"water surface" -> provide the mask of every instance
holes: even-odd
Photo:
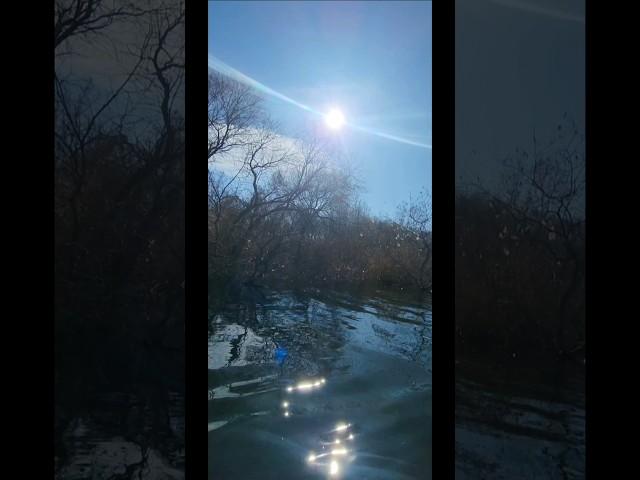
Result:
[[[563,371],[558,366],[552,374],[542,368],[513,368],[482,365],[477,362],[457,366],[456,377],[456,480],[511,479],[524,479],[575,480],[585,478],[585,417],[584,386],[580,375],[570,369]]]
[[[209,340],[209,479],[239,478],[286,479],[339,477],[377,479],[431,478],[431,299],[373,291],[365,293],[315,291],[310,293],[270,292],[262,303],[233,305],[211,318]]]

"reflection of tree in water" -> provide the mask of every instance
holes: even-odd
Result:
[[[375,432],[409,435],[409,445],[422,444],[423,436],[409,433],[408,424],[421,415],[415,399],[425,399],[425,377],[418,368],[411,367],[405,378],[407,360],[413,348],[419,364],[424,365],[425,346],[430,340],[431,319],[428,305],[405,304],[405,311],[398,305],[372,307],[373,297],[325,290],[311,295],[273,292],[264,304],[232,305],[218,319],[215,341],[220,342],[220,350],[234,359],[229,363],[227,358],[215,364],[224,366],[209,371],[209,401],[210,455],[217,471],[237,473],[224,478],[241,478],[253,467],[229,460],[237,450],[244,454],[248,442],[262,452],[265,459],[299,458],[305,470],[298,473],[297,466],[292,464],[277,473],[284,478],[299,478],[330,473],[333,461],[341,475],[349,470],[360,478],[374,471],[402,471],[411,468],[401,460],[411,455],[400,446],[397,450],[373,439],[370,433]],[[386,422],[396,415],[396,408],[412,417],[400,426],[389,427]],[[389,332],[385,345],[367,345],[362,339],[383,334]],[[343,422],[350,425],[349,429],[336,431],[337,425]],[[357,450],[359,460],[351,466],[352,453]],[[315,388],[315,381],[321,382],[326,378],[326,386]],[[346,449],[349,453],[332,455],[334,450]],[[405,350],[400,356],[396,351],[399,344]],[[381,376],[370,369],[385,370]]]
[[[412,360],[418,361],[421,354],[425,353],[425,350],[429,355],[429,364],[430,362],[430,354],[432,343],[432,321],[430,313],[425,313],[423,317],[423,324],[417,331],[418,341],[411,355]]]
[[[243,397],[270,392],[287,384],[320,377],[330,377],[335,368],[344,369],[345,347],[354,335],[365,335],[369,324],[373,334],[387,345],[386,350],[423,366],[430,365],[429,346],[431,342],[431,319],[428,304],[385,304],[385,299],[324,291],[317,295],[285,293],[273,293],[262,303],[242,303],[230,305],[212,320],[210,343],[221,345],[220,353],[228,356],[217,363],[223,366],[209,371],[209,400]],[[210,421],[220,420],[221,407],[212,407]],[[366,331],[359,332],[363,325]]]
[[[247,336],[248,329],[245,325],[244,332],[232,340],[231,341],[232,349],[231,347],[230,358],[227,364],[229,367],[233,361],[239,357],[240,348],[244,342]]]
[[[382,297],[375,297],[370,300],[370,306],[375,312],[376,317],[391,320],[400,324],[413,325],[413,333],[414,345],[403,345],[394,333],[390,332],[378,325],[372,325],[373,331],[386,341],[394,343],[395,349],[413,361],[418,362],[421,356],[432,343],[432,325],[430,309],[425,299],[424,303],[417,300],[411,303],[407,303],[407,298],[386,295]]]
[[[284,295],[272,298],[270,303],[259,305],[252,303],[228,307],[221,315],[223,324],[236,324],[244,329],[242,333],[235,334],[234,338],[229,340],[232,346],[228,367],[243,354],[243,360],[251,364],[273,364],[276,360],[276,352],[280,352],[280,373],[284,376],[312,376],[327,372],[345,342],[341,319],[345,314],[334,306],[325,304],[307,296]],[[246,344],[250,329],[262,340],[261,344]],[[210,324],[210,335],[216,328]],[[224,338],[217,337],[218,342]]]
[[[313,376],[323,374],[330,370],[331,364],[336,358],[345,342],[339,314],[336,308],[324,304],[310,297],[297,297],[292,309],[283,310],[279,308],[265,307],[260,316],[262,331],[270,333],[272,339],[276,346],[285,349],[287,353],[281,366],[281,375],[286,376]]]
[[[418,339],[416,346],[411,353],[411,360],[418,362],[421,354],[425,351],[426,347],[431,345],[431,337],[430,333],[427,337],[427,329],[430,332],[430,326],[425,325],[419,330]]]
[[[230,367],[237,361],[245,361],[252,364],[260,364],[269,363],[272,357],[273,343],[267,336],[263,336],[257,318],[257,305],[244,303],[230,306],[224,311],[213,318],[209,323],[209,340],[215,342],[227,341],[231,346],[226,366]],[[236,327],[229,330],[220,329],[223,325]],[[260,345],[256,340],[263,340]]]

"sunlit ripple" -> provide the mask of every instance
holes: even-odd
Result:
[[[337,423],[331,431],[336,437],[330,442],[325,441],[321,441],[322,449],[327,449],[322,453],[310,452],[306,459],[309,465],[319,468],[326,469],[329,476],[333,477],[342,473],[347,463],[351,462],[356,458],[353,454],[352,448],[346,448],[343,444],[346,439],[354,441],[354,435],[349,431],[353,424],[342,421]],[[318,461],[326,457],[329,461]]]
[[[339,423],[333,431],[342,431],[346,430],[351,427],[351,424]]]
[[[292,392],[296,390],[305,391],[309,391],[315,388],[319,388],[326,383],[326,380],[323,378],[318,380],[312,381],[301,382],[294,386],[288,386],[286,389],[287,392]]]

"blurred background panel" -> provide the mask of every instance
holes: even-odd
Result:
[[[585,320],[584,267],[585,219],[585,1],[509,0],[456,1],[455,89],[456,209],[455,228],[456,386],[456,479],[504,478],[583,478],[585,469],[584,418]]]
[[[184,3],[174,0],[141,2],[88,0],[55,0],[55,194],[55,418],[56,478],[184,478],[184,384],[185,380],[184,303]]]

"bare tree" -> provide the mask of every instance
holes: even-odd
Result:
[[[235,145],[233,169],[227,164],[227,174],[216,170],[220,164],[209,169],[209,219],[210,239],[209,243],[210,267],[214,276],[222,271],[235,272],[253,279],[265,273],[280,254],[291,249],[296,238],[299,256],[306,233],[313,231],[314,222],[331,220],[342,204],[347,204],[354,189],[351,177],[331,166],[326,152],[318,142],[290,141],[277,135],[273,126],[263,120],[268,127],[259,129],[253,128],[242,137],[242,144]],[[234,151],[228,144],[227,154]]]
[[[584,252],[582,248],[584,237],[584,193],[585,183],[584,170],[585,166],[583,138],[578,132],[574,124],[569,122],[568,126],[560,126],[558,136],[547,145],[541,148],[535,136],[533,140],[533,151],[531,157],[524,151],[518,158],[507,160],[507,167],[512,171],[507,177],[506,199],[502,203],[525,230],[535,228],[547,234],[541,243],[556,263],[568,267],[570,273],[568,278],[559,279],[558,287],[560,293],[556,315],[558,325],[557,332],[553,339],[556,344],[556,351],[563,354],[568,347],[564,344],[564,333],[568,320],[569,304],[576,295],[584,274]]]
[[[554,319],[556,327],[551,340],[557,353],[564,354],[569,349],[582,348],[582,344],[566,346],[565,333],[571,321],[581,323],[582,319],[570,318],[584,306],[584,296],[578,291],[584,279],[584,211],[585,165],[583,137],[572,122],[566,122],[559,126],[555,137],[545,145],[541,145],[534,133],[531,151],[518,151],[504,161],[504,174],[502,187],[496,191],[490,191],[480,185],[475,186],[490,202],[498,217],[508,219],[513,231],[507,234],[507,225],[498,236],[506,243],[513,242],[517,243],[525,237],[530,244],[536,244],[554,268],[552,280],[556,299],[555,309],[545,314]],[[540,318],[534,318],[530,321],[540,325]],[[505,244],[505,253],[512,250]]]
[[[419,258],[397,258],[398,262],[404,263],[404,269],[418,287],[425,290],[431,289],[432,283],[430,267],[432,259],[431,197],[426,191],[422,191],[417,197],[411,197],[408,202],[403,203],[399,208],[397,224],[400,228],[397,235],[397,239],[415,246],[417,248],[410,248],[410,252],[419,251]]]
[[[181,33],[184,17],[183,5],[159,5],[132,19],[124,8],[113,6],[115,13],[107,9],[106,2],[58,2],[57,19],[65,29],[66,40],[75,40],[77,35],[106,30],[113,23],[135,20],[139,27],[136,45],[128,45],[127,58],[120,56],[114,65],[124,77],[111,90],[76,72],[63,77],[58,62],[55,80],[55,205],[56,225],[57,317],[77,319],[70,323],[56,322],[62,330],[91,322],[123,336],[121,342],[137,342],[144,328],[161,333],[169,318],[178,319],[180,314],[172,306],[159,313],[159,299],[170,298],[176,306],[184,277],[179,224],[183,216],[184,149],[182,132],[183,124],[176,104],[180,96],[184,70]],[[149,106],[155,107],[158,124],[147,129],[143,137],[129,123],[133,112]],[[152,275],[152,258],[163,257],[164,274]],[[131,322],[126,306],[137,312],[144,321]],[[131,296],[144,294],[149,298],[130,301]],[[91,308],[82,302],[82,298],[91,298]],[[86,38],[89,50],[93,47],[93,38]],[[75,54],[66,60],[75,62]],[[152,97],[153,103],[144,105]]]
[[[54,46],[56,50],[66,41],[74,37],[86,37],[91,34],[97,34],[101,33],[119,19],[145,15],[145,11],[137,7],[132,3],[115,0],[55,0]]]
[[[146,446],[156,441],[155,434],[169,430],[168,391],[181,385],[181,372],[175,368],[184,356],[181,343],[184,321],[184,130],[181,105],[184,75],[184,5],[173,1],[155,2],[144,10],[120,0],[60,0],[56,2],[55,149],[55,255],[56,282],[55,317],[57,391],[56,406],[82,403],[90,393],[115,388],[139,394],[153,414],[151,435],[141,431]],[[98,52],[109,59],[109,65],[84,64],[78,51],[94,54]],[[135,121],[138,114],[156,119],[143,124]]]
[[[215,155],[228,152],[236,147],[246,145],[251,142],[249,129],[253,127],[265,129],[262,123],[264,118],[260,103],[260,98],[247,86],[216,72],[210,72],[208,80],[208,127],[209,131],[208,152],[208,159],[212,162]]]

